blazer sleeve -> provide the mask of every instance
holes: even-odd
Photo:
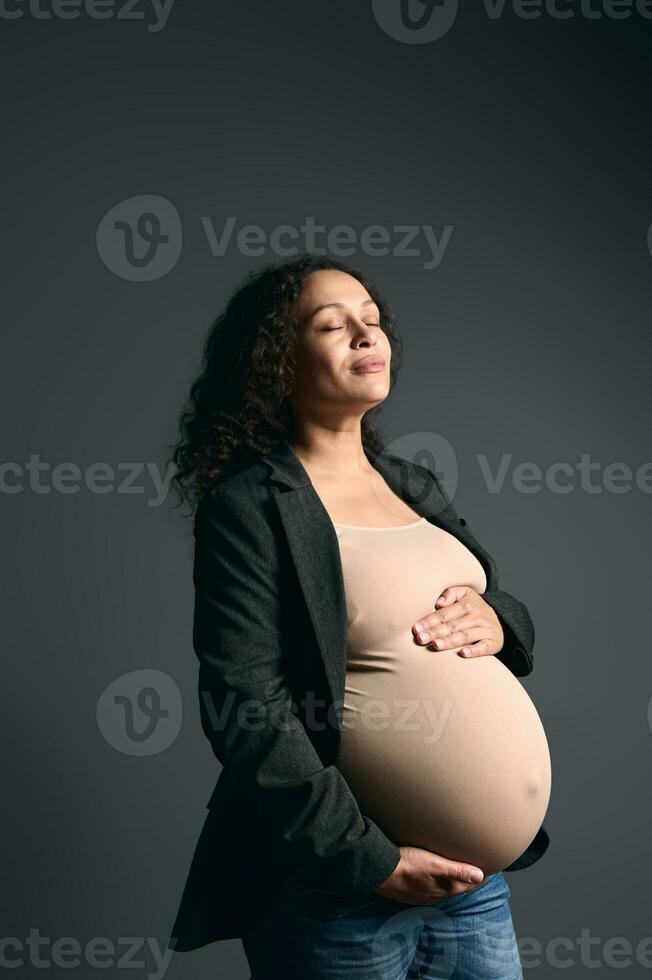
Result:
[[[331,887],[353,901],[366,895],[390,875],[400,860],[400,850],[369,817],[362,814],[346,780],[336,766],[323,764],[301,721],[292,712],[292,695],[286,684],[282,621],[289,611],[281,609],[279,551],[273,530],[260,507],[217,488],[202,496],[195,514],[195,554],[193,576],[195,591],[193,645],[200,662],[199,690],[202,726],[214,753],[237,790],[256,810],[289,869],[310,867],[322,887]]]
[[[459,517],[447,495],[442,483],[428,468],[424,467],[435,485],[444,503],[441,512],[446,515],[451,522],[462,525],[465,529],[467,539],[478,556],[482,556],[488,569],[487,580],[487,587],[482,597],[496,612],[504,633],[504,646],[494,655],[517,676],[527,676],[532,672],[534,665],[533,649],[535,638],[534,626],[526,606],[519,600],[499,587],[498,571],[495,560],[479,543],[470,531],[464,518]]]

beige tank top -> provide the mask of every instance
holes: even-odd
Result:
[[[424,847],[452,859],[472,862],[489,874],[505,868],[524,851],[540,827],[548,804],[551,780],[550,759],[544,730],[532,701],[516,677],[493,655],[466,659],[457,655],[456,650],[434,651],[414,641],[411,626],[430,611],[441,592],[451,585],[467,585],[483,594],[487,584],[483,566],[455,536],[422,518],[413,522],[389,528],[370,528],[333,522],[340,548],[347,606],[347,659],[341,745],[337,763],[362,808],[395,843]]]

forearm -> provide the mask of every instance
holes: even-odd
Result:
[[[288,867],[303,869],[323,886],[354,897],[368,892],[390,875],[400,858],[399,849],[370,818],[363,815],[343,775],[334,765],[323,765],[302,723],[292,711],[289,691],[280,686],[272,696],[264,694],[264,689],[239,677],[236,688],[227,693],[222,681],[210,676],[210,668],[203,666],[199,670],[202,726],[234,789],[249,806],[254,807],[265,824],[264,831],[285,854]]]

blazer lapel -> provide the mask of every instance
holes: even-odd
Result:
[[[347,611],[343,575],[338,540],[331,520],[305,469],[288,441],[283,439],[278,449],[261,457],[270,469],[268,480],[281,486],[274,497],[285,532],[320,650],[335,711],[340,723],[346,672]],[[484,555],[478,552],[464,527],[444,514],[447,502],[431,479],[424,480],[420,472],[406,460],[382,453],[373,459],[367,454],[370,462],[381,474],[393,491],[417,513],[455,536],[471,550],[484,566],[488,581],[490,569]]]
[[[344,695],[346,653],[347,615],[343,576],[337,538],[326,511],[312,486],[302,486],[290,492],[277,494],[275,499],[280,514],[322,657],[332,700],[339,720],[340,703]]]

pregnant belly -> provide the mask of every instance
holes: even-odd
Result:
[[[551,783],[550,755],[543,726],[529,695],[513,674],[494,655],[463,660],[454,651],[434,652],[411,644],[402,657],[378,655],[362,669],[347,670],[340,751],[336,763],[354,793],[362,812],[372,818],[395,844],[419,846],[449,858],[478,865],[487,875],[503,870],[523,853],[540,828],[549,802]]]

